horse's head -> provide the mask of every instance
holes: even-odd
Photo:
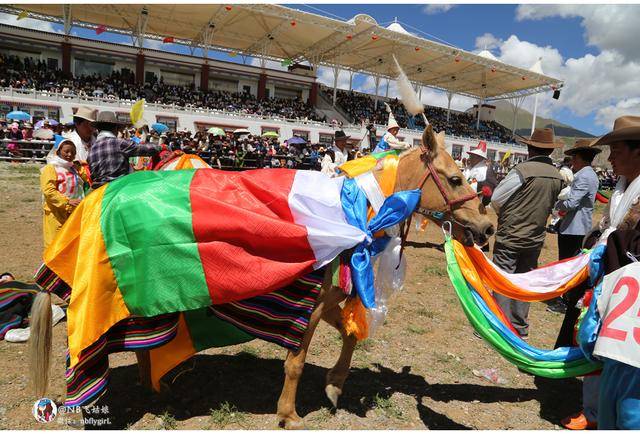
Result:
[[[435,135],[430,125],[424,130],[421,147],[402,154],[398,168],[398,177],[396,191],[419,188],[422,192],[419,212],[433,219],[437,219],[433,212],[442,213],[446,220],[452,221],[452,232],[454,237],[466,245],[478,244],[483,245],[487,243],[488,239],[494,232],[494,226],[481,209],[482,205],[451,156],[445,149],[444,138],[444,132]]]

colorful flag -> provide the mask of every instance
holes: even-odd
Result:
[[[511,151],[507,151],[503,157],[501,161],[501,164],[503,164],[508,160],[511,155]]]
[[[19,20],[23,19],[28,18],[29,13],[25,10],[24,10],[20,12],[17,17],[17,20]]]
[[[105,25],[98,25],[100,26],[96,27],[95,32],[98,36],[99,35],[105,32],[107,28]]]
[[[163,38],[163,43],[173,43],[174,41],[174,37],[170,36]]]

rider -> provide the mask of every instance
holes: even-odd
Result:
[[[389,105],[385,103],[389,115],[387,131],[381,138],[373,152],[373,153],[377,153],[392,150],[405,150],[411,147],[411,144],[399,140],[397,137],[400,127],[396,121]]]
[[[477,147],[467,152],[469,156],[468,166],[464,171],[464,175],[471,186],[478,194],[482,196],[482,201],[483,205],[488,206],[490,202],[493,191],[497,184],[497,180],[493,169],[487,165],[487,145],[485,141],[480,141]]]
[[[350,137],[341,130],[335,132],[334,143],[331,149],[327,150],[321,162],[321,172],[331,177],[337,176],[337,172],[336,169],[343,164],[347,162],[348,153],[346,149],[347,141]]]

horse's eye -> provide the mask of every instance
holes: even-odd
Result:
[[[462,185],[462,178],[458,176],[452,176],[454,177],[450,177],[449,180],[450,184],[454,186],[458,186]]]

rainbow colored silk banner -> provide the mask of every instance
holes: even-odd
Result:
[[[600,369],[600,365],[589,361],[578,347],[563,347],[552,350],[542,350],[531,346],[521,339],[497,304],[490,290],[524,301],[538,301],[553,298],[572,288],[588,277],[588,255],[581,255],[569,261],[558,262],[523,274],[508,274],[501,271],[476,248],[466,248],[456,241],[447,236],[445,247],[448,273],[464,312],[471,324],[484,340],[510,362],[519,368],[532,374],[550,378],[564,378],[584,375]],[[519,275],[523,282],[528,282],[524,288],[517,286],[510,279]],[[549,276],[561,277],[553,287]],[[475,267],[481,264],[481,268]]]

